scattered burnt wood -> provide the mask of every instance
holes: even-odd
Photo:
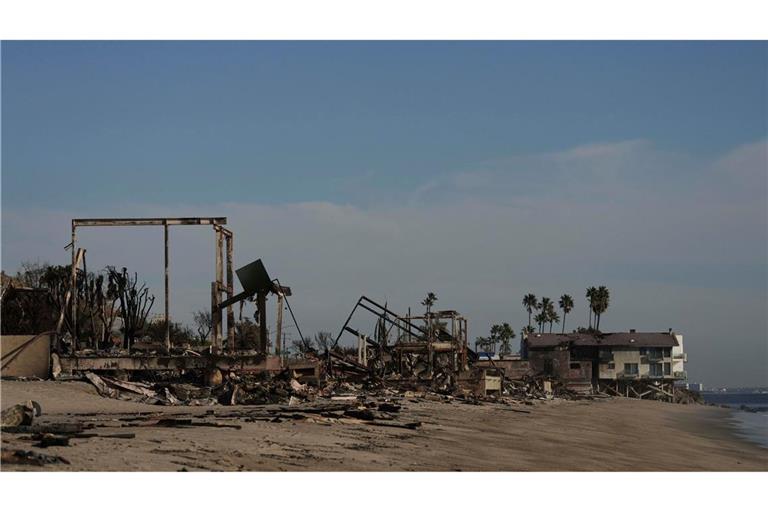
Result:
[[[98,433],[77,433],[69,435],[69,438],[78,439],[86,439],[99,437],[102,438],[131,439],[135,439],[136,434],[131,432],[127,432],[123,433],[102,434]]]
[[[38,441],[34,446],[42,448],[46,448],[50,446],[69,446],[70,436],[53,434],[49,433],[40,433],[32,437],[33,439]]]
[[[396,422],[388,421],[375,420],[366,422],[366,424],[376,426],[390,427],[397,428],[403,428],[413,430],[417,429],[422,426],[422,422]]]
[[[208,427],[225,428],[242,429],[241,425],[221,423],[222,422],[207,422],[193,421],[192,419],[182,418],[162,418],[155,422],[142,425],[143,426],[152,426],[178,428],[199,427]]]
[[[72,423],[41,423],[33,425],[6,427],[2,427],[2,432],[6,433],[25,434],[38,434],[42,433],[64,435],[79,433],[86,429],[90,429],[90,426],[77,422]]]
[[[39,466],[43,466],[47,464],[71,464],[68,460],[61,456],[51,455],[30,450],[12,449],[2,448],[2,452],[0,460],[3,464],[30,465]]]

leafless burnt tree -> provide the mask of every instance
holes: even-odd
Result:
[[[212,330],[212,316],[210,311],[205,310],[201,310],[193,313],[193,318],[198,335],[198,342],[202,344],[207,342]]]
[[[131,345],[144,329],[147,317],[155,300],[154,296],[149,294],[149,290],[144,282],[138,286],[138,277],[136,272],[132,278],[125,267],[119,272],[113,267],[107,267],[109,278],[114,285],[120,304],[121,314],[123,321],[124,348],[129,349]]]

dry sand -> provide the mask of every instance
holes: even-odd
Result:
[[[2,408],[33,398],[41,404],[45,421],[84,421],[102,425],[89,432],[106,433],[135,432],[135,439],[90,438],[72,440],[69,447],[32,448],[33,441],[23,439],[24,435],[2,434],[2,448],[30,449],[65,457],[72,465],[49,464],[43,467],[4,465],[1,470],[174,471],[180,470],[323,471],[557,471],[635,471],[768,470],[768,450],[736,437],[724,420],[729,411],[714,407],[622,399],[591,401],[540,401],[531,406],[473,405],[467,403],[404,399],[402,417],[424,422],[417,431],[325,419],[286,421],[277,423],[218,418],[214,415],[254,409],[250,407],[169,407],[145,405],[99,397],[90,384],[75,382],[30,382],[2,381]],[[241,425],[241,429],[202,427],[177,428],[157,427],[119,427],[126,417],[141,413],[207,415],[205,420]]]

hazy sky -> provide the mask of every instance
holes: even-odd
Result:
[[[508,320],[518,332],[527,320],[520,302],[527,291],[556,298],[569,292],[577,302],[566,328],[587,324],[584,288],[605,283],[612,291],[612,303],[602,322],[603,330],[674,330],[684,334],[690,379],[709,385],[768,385],[768,82],[767,43],[538,43],[534,42],[226,43],[10,43],[2,43],[2,268],[12,272],[27,258],[66,264],[70,218],[93,216],[227,216],[235,235],[235,266],[262,257],[273,275],[294,289],[293,305],[303,331],[338,330],[360,294],[387,301],[397,311],[416,307],[428,290],[438,293],[438,307],[460,310],[468,316],[471,338],[487,334],[489,324]],[[172,316],[183,321],[208,304],[213,270],[213,233],[206,228],[172,228]],[[139,270],[159,297],[162,289],[162,229],[82,229],[90,270],[113,264]],[[360,315],[354,324],[369,330],[373,319]]]

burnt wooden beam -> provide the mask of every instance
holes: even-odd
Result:
[[[259,320],[259,339],[260,351],[266,355],[268,348],[267,332],[266,313],[266,292],[257,292],[257,305]]]
[[[221,230],[216,226],[214,226],[216,237],[216,241],[215,245],[216,249],[215,261],[216,275],[216,303],[219,304],[222,302],[222,293],[224,286],[224,280],[223,276],[224,272],[223,267],[223,259],[222,255],[223,249],[223,236]],[[221,348],[223,333],[223,317],[222,310],[218,309],[216,313],[218,317],[217,322],[218,329],[216,335],[219,348]]]
[[[275,342],[275,354],[279,357],[281,356],[282,348],[282,334],[283,312],[283,295],[281,291],[277,295],[276,327]]]
[[[77,227],[94,226],[152,226],[175,225],[223,225],[227,223],[227,217],[183,217],[179,218],[81,218],[72,220],[72,225],[73,229]]]
[[[226,254],[226,292],[227,300],[231,300],[234,294],[233,267],[233,234],[221,227],[221,229],[225,236]],[[227,328],[228,350],[234,350],[235,326],[234,313],[232,303],[227,305]]]

